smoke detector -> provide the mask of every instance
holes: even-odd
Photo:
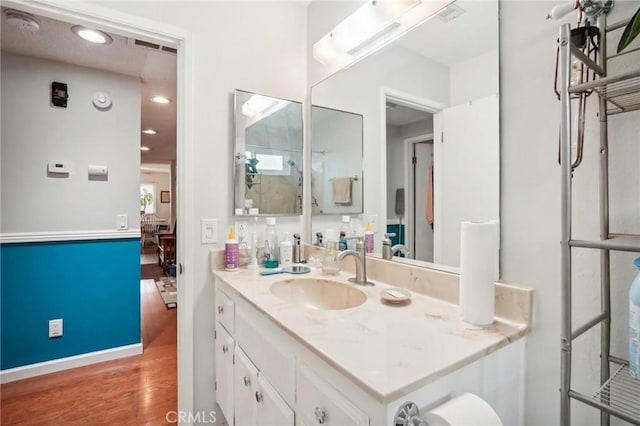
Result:
[[[21,31],[33,33],[39,31],[40,27],[40,20],[34,16],[25,12],[20,11],[11,9],[6,9],[5,12],[6,20],[8,24],[21,30]]]

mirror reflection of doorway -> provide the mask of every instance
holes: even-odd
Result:
[[[404,244],[409,252],[407,257],[418,260],[433,261],[433,229],[427,218],[427,194],[429,172],[433,165],[433,114],[404,104],[400,101],[387,97],[386,104],[387,177],[387,231],[393,244]]]
[[[413,209],[409,213],[409,221],[410,225],[406,231],[412,234],[407,240],[412,242],[409,249],[415,259],[429,262],[433,262],[433,165],[434,161],[433,154],[433,142],[432,137],[430,139],[412,143],[412,163],[409,171],[412,182],[412,189],[411,193]]]

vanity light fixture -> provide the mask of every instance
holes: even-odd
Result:
[[[411,28],[432,17],[455,0],[369,0],[341,22],[332,30],[313,45],[313,57],[322,64],[327,64],[342,59],[343,64],[365,51],[372,51],[396,38]]]
[[[352,55],[370,43],[399,26],[395,20],[420,3],[420,0],[369,0],[341,22],[331,31],[314,44],[313,49],[314,58],[324,64],[339,56],[345,54]]]
[[[113,41],[112,37],[106,33],[102,31],[81,26],[76,25],[76,26],[71,27],[71,31],[76,35],[81,38],[89,42],[96,44],[100,44],[107,45],[112,43]]]
[[[147,128],[142,130],[141,133],[148,135],[154,135],[158,133],[155,129]]]
[[[142,151],[150,151],[151,149],[150,147],[146,146],[141,146],[140,149]]]
[[[171,102],[171,100],[166,97],[158,95],[151,97],[150,100],[151,101],[155,103],[163,104],[167,104]]]

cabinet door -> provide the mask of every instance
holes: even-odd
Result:
[[[294,412],[265,378],[262,374],[258,373],[258,389],[256,393],[256,400],[258,401],[257,422],[257,426],[294,426]]]
[[[235,409],[235,424],[239,426],[248,426],[257,424],[257,413],[258,403],[255,396],[258,389],[258,370],[249,359],[239,346],[236,346],[235,351],[234,383]]]
[[[233,378],[234,368],[233,361],[234,341],[230,334],[217,322],[216,327],[215,354],[216,370],[216,400],[229,424],[233,424],[234,409],[233,400],[234,396],[233,387]]]
[[[369,417],[338,391],[303,364],[298,370],[297,393],[297,413],[301,424],[310,426],[319,424],[327,426],[364,426],[369,424]]]

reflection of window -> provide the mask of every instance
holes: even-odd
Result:
[[[142,198],[145,193],[149,193],[153,195],[152,196],[151,202],[147,205],[145,209],[145,213],[156,213],[156,196],[155,198],[156,190],[156,184],[152,183],[140,183],[140,197]],[[142,205],[141,208],[142,211]]]
[[[283,155],[275,154],[265,154],[253,152],[246,152],[247,162],[248,164],[254,163],[249,159],[254,159],[258,162],[254,164],[258,173],[268,175],[285,175],[285,163]]]

